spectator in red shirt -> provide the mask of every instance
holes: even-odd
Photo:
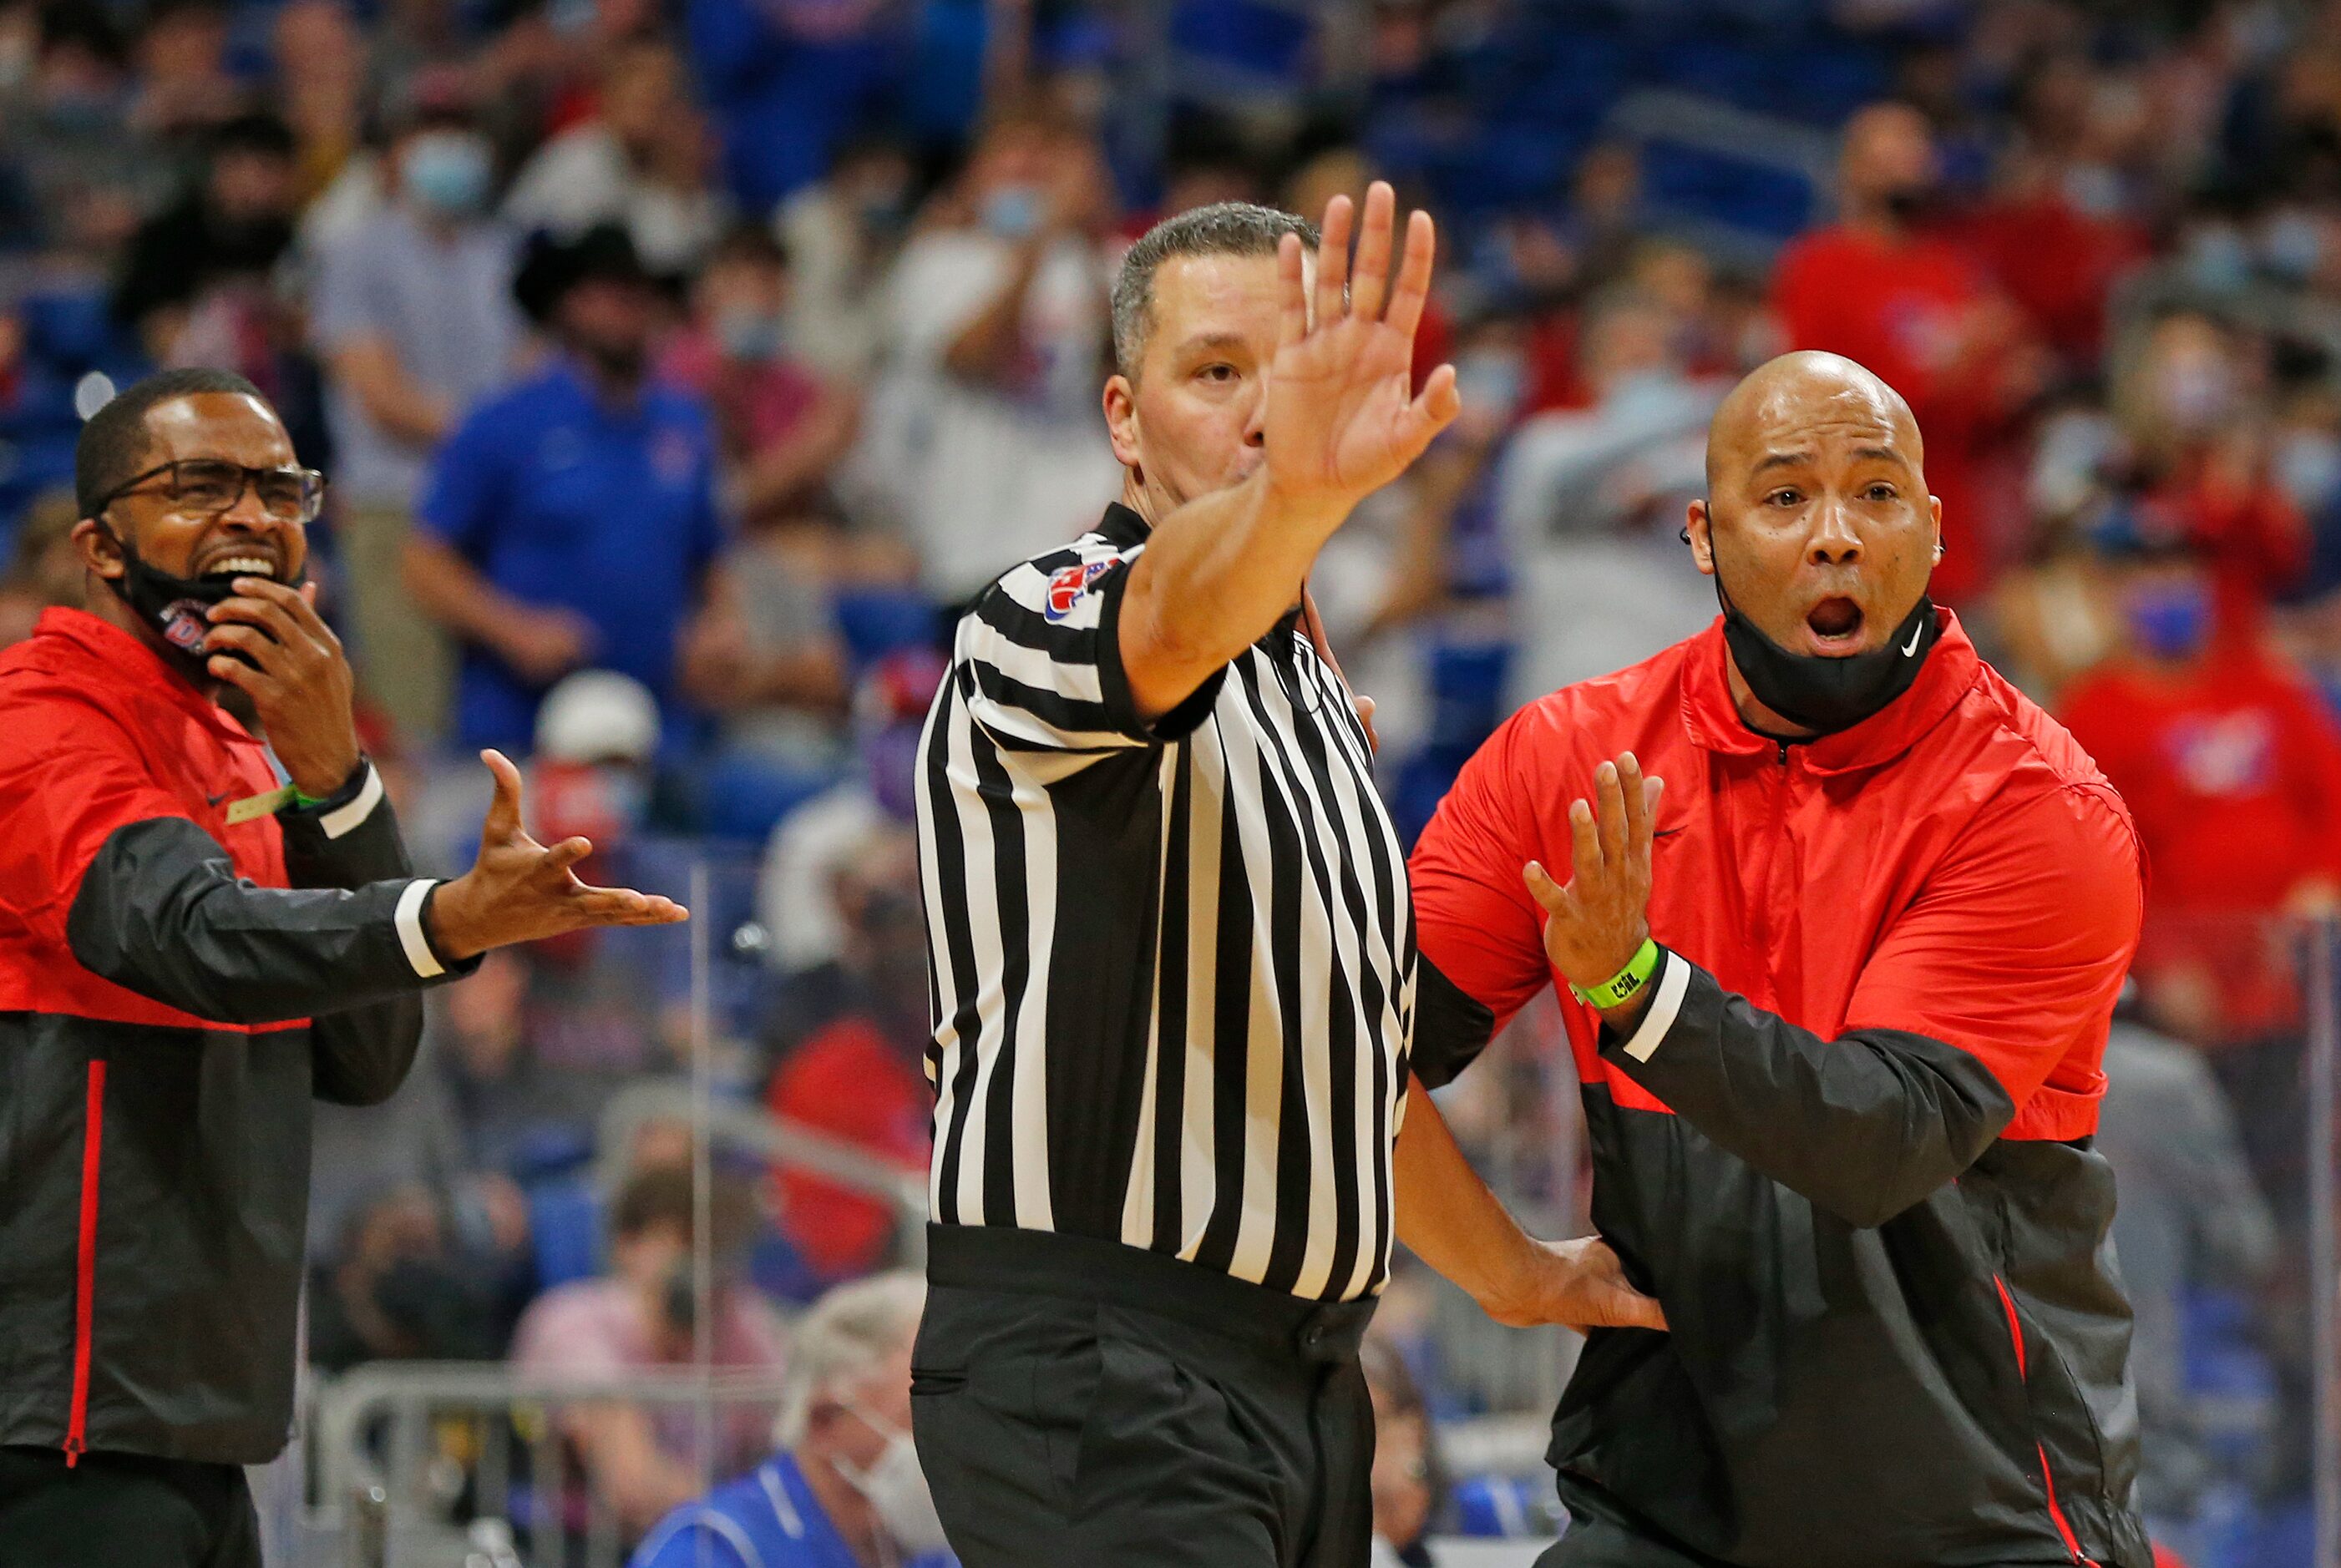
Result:
[[[2310,537],[2305,521],[2273,473],[2264,358],[2255,343],[2203,313],[2182,310],[2160,318],[2116,383],[2114,402],[2129,466],[2150,526],[2170,534],[2183,532],[2205,545],[2220,626],[2240,634],[2256,626],[2270,596],[2297,580],[2307,565]]]
[[[1927,434],[1929,480],[1944,506],[1946,554],[1931,590],[1945,603],[1969,602],[2007,552],[2004,520],[1987,510],[2003,489],[1990,484],[1987,470],[2012,414],[2036,388],[2041,362],[2018,314],[1962,249],[1922,226],[1939,179],[1931,135],[1923,114],[1908,105],[1885,103],[1858,113],[1846,127],[1839,174],[1839,222],[1799,237],[1784,253],[1774,282],[1773,304],[1791,348],[1828,350],[1857,361],[1904,394]]]
[[[921,1177],[930,1162],[931,1098],[922,1058],[931,1036],[914,837],[902,823],[881,819],[839,857],[831,892],[843,938],[834,970],[812,987],[829,993],[824,1017],[785,1051],[770,1082],[767,1103],[775,1116],[854,1145]],[[816,1176],[784,1168],[775,1176],[782,1228],[812,1269],[826,1282],[851,1277],[877,1268],[893,1237],[893,1214],[887,1204]]]

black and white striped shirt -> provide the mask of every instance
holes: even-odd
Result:
[[[1005,574],[960,624],[951,670],[927,723],[918,793],[934,1031],[927,1068],[938,1093],[931,1200],[939,1223],[1062,1231],[1164,1252],[1305,1299],[1348,1300],[1376,1292],[1386,1277],[1392,1230],[1390,1146],[1402,1109],[1415,989],[1415,932],[1400,845],[1371,782],[1370,747],[1345,690],[1290,617],[1151,728],[1140,720],[1120,659],[1117,615],[1147,524],[1118,505],[1091,534]]]

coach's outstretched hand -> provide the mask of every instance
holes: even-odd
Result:
[[[1287,235],[1279,248],[1280,335],[1267,386],[1263,429],[1268,484],[1280,501],[1306,510],[1341,513],[1403,471],[1461,409],[1452,365],[1439,366],[1417,396],[1411,387],[1414,340],[1430,285],[1435,245],[1434,221],[1420,209],[1410,215],[1395,280],[1390,277],[1395,234],[1395,195],[1390,184],[1377,181],[1369,189],[1353,274],[1349,261],[1354,211],[1348,196],[1333,198],[1325,215],[1316,260],[1313,313],[1299,235]]]
[[[480,755],[495,779],[495,795],[485,819],[479,858],[468,872],[439,887],[432,896],[428,915],[431,940],[442,957],[459,961],[492,948],[547,938],[590,927],[659,925],[686,920],[687,909],[667,898],[630,889],[592,887],[578,878],[572,868],[593,851],[589,839],[573,836],[548,848],[531,839],[521,823],[522,778],[515,765],[500,752],[488,749]]]

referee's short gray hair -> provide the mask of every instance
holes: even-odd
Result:
[[[1175,257],[1215,255],[1274,257],[1285,234],[1298,234],[1310,253],[1320,243],[1317,226],[1297,214],[1251,203],[1222,202],[1186,210],[1157,223],[1131,246],[1121,262],[1111,293],[1111,304],[1114,357],[1119,372],[1133,380],[1152,325],[1153,276],[1163,263]]]
[[[925,1284],[915,1271],[897,1270],[837,1286],[823,1295],[793,1326],[783,1375],[781,1405],[774,1426],[774,1442],[781,1450],[792,1450],[804,1440],[813,1406],[824,1397],[835,1397],[843,1386],[867,1375],[915,1337],[923,1306]]]

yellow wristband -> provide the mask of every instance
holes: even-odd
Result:
[[[1578,999],[1597,1008],[1606,1008],[1622,1005],[1639,993],[1657,971],[1661,949],[1652,938],[1647,939],[1625,967],[1607,980],[1592,987],[1580,987],[1572,984],[1569,988]]]

